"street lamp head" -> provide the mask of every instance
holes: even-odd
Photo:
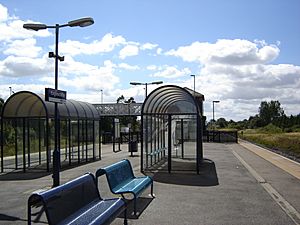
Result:
[[[131,85],[143,85],[143,83],[137,82],[130,82]]]
[[[73,27],[77,26],[84,27],[89,26],[93,24],[94,24],[94,22],[93,18],[89,17],[85,17],[87,18],[83,18],[71,21],[68,22],[68,26]]]
[[[221,101],[217,100],[215,101],[212,102],[214,103],[219,103]]]
[[[43,24],[39,24],[27,23],[29,24],[25,24],[24,23],[23,28],[30,30],[38,31],[39,30],[48,28],[47,27],[47,25]]]
[[[164,82],[162,81],[157,81],[155,82],[151,82],[151,84],[158,84],[156,85],[161,84]]]
[[[197,75],[192,74],[189,76],[195,77]]]

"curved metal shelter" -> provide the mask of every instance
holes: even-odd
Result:
[[[29,168],[38,163],[40,166],[45,160],[47,171],[50,171],[51,154],[53,146],[54,126],[54,103],[46,101],[44,95],[38,95],[32,92],[26,91],[22,91],[12,95],[5,103],[2,110],[1,131],[2,135],[1,150],[1,171],[3,172],[4,168],[13,169],[17,169],[21,167],[24,171]],[[100,132],[100,117],[98,111],[92,104],[73,100],[66,100],[66,104],[58,104],[59,130],[59,146],[61,157],[61,161],[71,165],[73,161],[84,162],[101,158],[101,144],[99,143],[99,151],[96,151],[96,139],[100,140],[99,136]],[[14,162],[9,162],[3,159],[13,149],[15,157]],[[9,129],[11,132],[4,132]],[[12,133],[14,137],[10,137]]]
[[[142,132],[141,166],[141,170],[153,168],[161,161],[167,161],[168,172],[171,172],[173,158],[187,159],[185,148],[188,142],[192,142],[196,145],[189,147],[195,150],[192,158],[195,159],[197,173],[199,173],[200,162],[203,158],[202,135],[202,122],[203,108],[202,103],[204,100],[204,96],[199,93],[194,92],[189,89],[173,85],[166,85],[158,88],[149,94],[144,103],[142,109]],[[179,147],[181,148],[181,156],[178,155]]]
[[[2,118],[31,118],[35,117],[36,118],[43,117],[54,118],[54,103],[45,101],[44,95],[38,95],[34,93],[27,91],[21,91],[11,96],[5,103],[3,107],[2,114]],[[58,113],[60,118],[85,119],[98,119],[99,117],[98,111],[96,109],[93,105],[89,103],[72,100],[66,100],[66,104],[58,104]]]

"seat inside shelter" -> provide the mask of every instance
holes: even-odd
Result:
[[[52,155],[54,148],[54,135],[55,129],[54,124],[55,104],[51,102],[45,101],[45,96],[36,94],[28,91],[22,91],[12,95],[5,103],[2,110],[1,131],[2,135],[1,150],[1,172],[9,170],[21,169],[25,172],[28,169],[38,168],[50,171],[52,167]],[[58,129],[58,147],[60,150],[60,157],[61,165],[67,164],[69,165],[96,160],[101,158],[101,145],[99,144],[100,136],[100,118],[97,110],[92,104],[73,100],[66,100],[66,104],[58,104],[58,118],[59,122]]]
[[[169,172],[174,171],[191,170],[196,171],[199,175],[199,169],[203,156],[202,134],[203,124],[203,106],[204,96],[190,89],[172,85],[166,85],[158,88],[149,94],[144,103],[142,109],[141,121],[142,125],[141,165],[141,171],[154,170],[165,170]]]

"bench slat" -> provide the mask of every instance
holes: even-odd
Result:
[[[99,202],[94,202],[88,205],[80,210],[74,215],[71,216],[65,220],[58,224],[60,225],[71,225],[102,224],[108,224],[124,210],[125,204],[124,206],[124,201],[121,199],[106,199],[108,200],[97,201]],[[80,216],[77,215],[79,214]]]
[[[139,177],[134,179],[133,179],[126,184],[120,188],[116,190],[114,190],[114,192],[119,194],[126,193],[133,193],[136,195],[140,195],[140,193],[152,183],[152,182],[151,178],[147,177]]]

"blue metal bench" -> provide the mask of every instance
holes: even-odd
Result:
[[[32,207],[42,207],[41,212],[45,211],[47,220],[50,225],[59,224],[70,224],[74,225],[85,224],[110,224],[120,213],[124,212],[124,224],[127,225],[126,208],[126,202],[121,198],[105,199],[103,200],[100,196],[94,175],[90,173],[88,173],[71,181],[59,186],[46,191],[34,193],[28,198],[28,224],[31,224],[32,211]]]
[[[115,194],[119,194],[125,199],[124,194],[129,194],[127,193],[133,194],[134,200],[134,215],[136,215],[136,211],[137,199],[146,188],[151,185],[151,195],[154,199],[153,190],[153,181],[151,177],[147,176],[139,177],[135,177],[133,171],[132,167],[129,160],[125,159],[104,168],[101,168],[96,171],[96,180],[100,176],[106,174],[106,176],[111,192]]]

